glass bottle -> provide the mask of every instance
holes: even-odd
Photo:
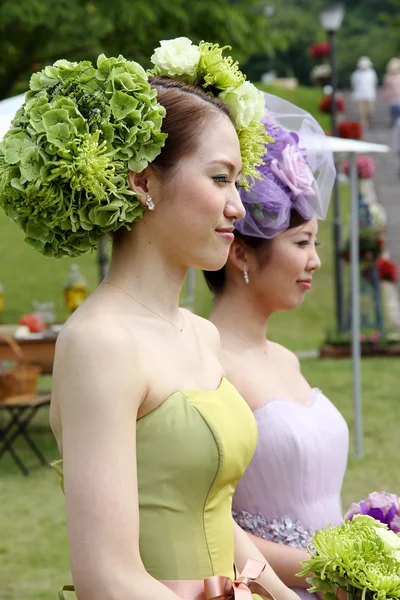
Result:
[[[64,285],[64,299],[68,314],[72,314],[88,296],[88,284],[86,278],[81,273],[78,265],[72,263],[68,277]]]

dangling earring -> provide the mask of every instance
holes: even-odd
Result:
[[[155,205],[153,201],[151,196],[148,193],[145,203],[149,211],[154,211],[155,207]]]
[[[248,268],[246,264],[244,264],[243,270],[243,274],[244,280],[247,285],[249,284],[249,279]]]

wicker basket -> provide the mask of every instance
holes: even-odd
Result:
[[[25,359],[22,349],[10,335],[1,337],[8,343],[16,356],[17,363],[15,366],[7,368],[0,372],[0,402],[9,396],[13,396],[29,394],[36,395],[38,379],[41,373],[41,368],[37,366],[28,363]]]

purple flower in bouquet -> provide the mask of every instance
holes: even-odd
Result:
[[[400,531],[400,498],[396,495],[383,491],[381,492],[373,492],[365,499],[357,503],[352,503],[345,515],[345,519],[352,520],[356,514],[367,515],[383,523],[387,524],[389,528],[396,533]]]

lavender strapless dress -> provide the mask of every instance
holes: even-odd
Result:
[[[289,400],[271,399],[255,410],[254,415],[257,421],[259,434],[257,448],[252,460],[236,488],[233,500],[234,517],[241,527],[258,536],[292,546],[305,548],[314,530],[338,524],[342,521],[341,500],[340,495],[347,462],[349,437],[347,424],[341,414],[319,389],[312,389],[308,405],[299,405]],[[296,593],[305,600],[313,598],[304,588],[295,588]]]

